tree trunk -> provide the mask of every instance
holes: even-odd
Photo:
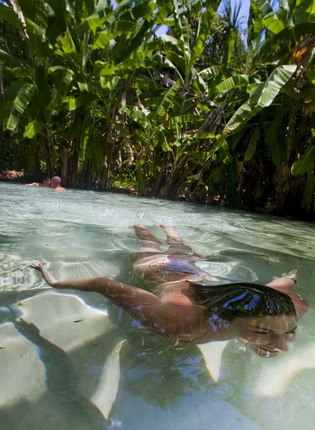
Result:
[[[68,166],[69,154],[66,146],[63,145],[61,148],[61,160],[60,158],[61,169],[60,174],[62,181],[63,184],[68,185]]]

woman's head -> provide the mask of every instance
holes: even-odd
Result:
[[[288,343],[292,343],[296,340],[296,336],[295,332],[297,327],[297,317],[292,315],[281,315],[279,316],[273,316],[242,318],[238,318],[233,321],[232,325],[237,337],[241,338],[246,343],[249,348],[262,357],[268,358],[276,356],[279,351],[288,351]]]
[[[209,322],[212,324],[220,321],[221,326],[225,326],[232,336],[238,337],[245,341],[249,348],[261,356],[266,357],[270,357],[275,356],[280,350],[287,351],[287,342],[293,342],[295,338],[296,323],[298,319],[293,301],[287,294],[266,286],[262,285],[247,283],[235,283],[231,284],[202,286],[198,291],[198,303],[202,303],[206,307],[209,314]]]

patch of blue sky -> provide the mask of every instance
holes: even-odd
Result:
[[[223,16],[227,14],[227,10],[231,7],[231,20],[235,19],[237,25],[241,31],[247,30],[247,25],[248,21],[250,5],[250,0],[222,0],[219,6],[218,10],[218,14],[223,15]]]
[[[164,25],[161,25],[155,32],[155,33],[157,36],[164,35],[167,33],[168,27]]]
[[[250,6],[250,0],[222,0],[218,8],[218,14],[223,15],[223,16],[227,14],[227,10],[231,7],[231,20],[236,19],[236,24],[240,31],[243,36],[244,42],[246,46],[248,20],[249,16]],[[167,34],[168,27],[164,25],[160,25],[155,33],[158,36]],[[279,0],[271,0],[270,4],[274,11],[277,11],[279,8]],[[115,0],[112,0],[112,3],[115,9],[116,5]]]
[[[226,15],[228,7],[231,6],[231,16],[234,16],[235,12],[239,9],[239,14],[237,23],[239,28],[242,32],[246,34],[247,30],[248,17],[249,15],[250,0],[222,0],[219,6],[218,10],[218,14],[222,15]],[[166,34],[168,27],[163,25],[164,26],[160,26],[156,32],[157,36]]]
[[[250,7],[250,0],[222,0],[218,8],[218,14],[225,16],[229,7],[231,7],[231,17],[232,19],[236,18],[237,22],[236,21],[237,26],[243,35],[245,41],[247,37],[247,30],[248,22]],[[161,35],[166,34],[168,27],[166,26],[160,26],[157,31],[155,35]],[[271,0],[270,4],[274,11],[277,11],[279,8],[279,0]]]

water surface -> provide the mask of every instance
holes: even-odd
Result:
[[[89,429],[158,430],[163,429],[186,430],[231,429],[312,429],[315,421],[315,327],[314,306],[315,302],[314,225],[295,221],[243,212],[113,194],[73,190],[58,192],[47,189],[0,183],[0,414],[1,430],[34,429],[64,430]],[[257,356],[236,339],[214,346],[206,358],[198,347],[176,347],[169,341],[143,328],[96,293],[57,292],[48,287],[36,272],[26,267],[34,261],[46,263],[57,278],[66,279],[102,276],[133,282],[128,255],[138,247],[133,227],[138,222],[146,225],[165,224],[176,227],[186,243],[206,259],[199,265],[214,275],[266,284],[274,276],[295,269],[299,270],[297,290],[308,302],[310,309],[298,324],[297,339],[290,350],[268,360]],[[155,234],[163,240],[163,232],[157,227],[152,227]]]

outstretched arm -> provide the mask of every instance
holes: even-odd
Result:
[[[161,302],[159,298],[153,294],[147,291],[134,287],[102,277],[77,280],[57,281],[49,271],[45,267],[40,264],[35,264],[30,267],[32,267],[41,273],[47,284],[57,289],[73,289],[83,291],[97,292],[103,295],[115,304],[131,312],[136,313],[142,312],[148,308],[158,306]]]
[[[47,283],[54,288],[61,289],[73,289],[81,291],[87,291],[100,293],[108,299],[114,304],[124,309],[134,318],[141,321],[144,325],[161,334],[168,335],[175,325],[180,322],[178,312],[179,310],[177,306],[173,306],[167,303],[163,303],[159,298],[150,292],[105,278],[100,277],[80,280],[58,281],[54,278],[50,272],[40,264],[35,264],[31,266],[40,272]]]

